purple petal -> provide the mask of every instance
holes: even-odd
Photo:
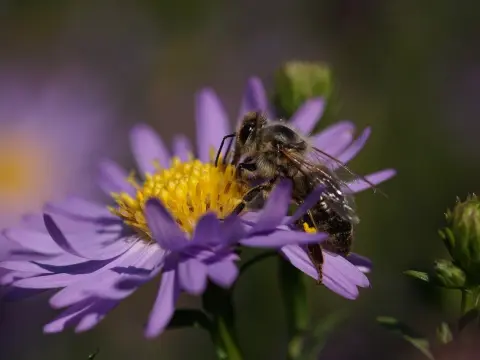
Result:
[[[370,283],[366,275],[362,272],[354,265],[342,256],[326,251],[324,251],[324,262],[323,271],[325,275],[330,275],[332,278],[339,277],[341,274],[348,282],[360,287],[368,287]]]
[[[325,105],[325,102],[323,98],[312,98],[314,99],[307,100],[294,114],[290,120],[291,125],[302,133],[305,134],[309,134],[320,119],[323,113]]]
[[[57,333],[63,331],[68,325],[68,324],[73,322],[77,323],[80,317],[80,315],[86,311],[94,305],[94,302],[91,300],[76,304],[73,306],[67,309],[59,315],[56,319],[49,323],[44,326],[44,333]]]
[[[165,268],[165,260],[168,260],[169,253],[162,250],[157,245],[157,250],[145,257],[143,261],[135,265],[125,268],[120,277],[115,282],[113,285],[103,289],[98,289],[98,291],[92,291],[92,294],[95,294],[100,297],[115,299],[122,299],[129,295],[140,286],[151,280],[161,273]],[[116,271],[120,269],[112,269]]]
[[[350,146],[340,154],[337,158],[341,163],[345,164],[347,163],[357,155],[364,146],[369,137],[371,133],[371,129],[370,128],[366,128],[362,133],[359,138],[352,142]],[[334,168],[339,166],[338,164],[334,164]]]
[[[212,282],[222,287],[227,288],[231,286],[236,279],[238,275],[238,269],[236,265],[232,261],[228,260],[218,262],[208,265],[207,271],[208,275]]]
[[[42,248],[38,248],[39,251],[27,248],[8,238],[0,234],[0,263],[5,260],[14,261],[31,261],[48,260],[58,255],[52,254],[44,253]],[[36,236],[29,239],[32,240],[36,240]],[[25,242],[27,245],[28,243],[26,240]],[[42,235],[41,233],[38,234]]]
[[[129,182],[127,181],[129,174],[122,168],[116,163],[110,160],[103,160],[99,165],[99,184],[102,190],[109,196],[113,193],[120,193],[124,192],[130,194],[130,195],[134,194],[135,190]]]
[[[29,272],[41,274],[42,273],[47,273],[49,272],[37,264],[33,262],[29,261],[7,260],[9,261],[4,261],[0,263],[0,268],[11,270]]]
[[[250,234],[259,234],[276,228],[280,224],[287,213],[291,200],[292,182],[287,179],[282,179],[275,187],[269,196],[266,203],[263,208],[260,216],[250,232]]]
[[[49,266],[53,266],[58,267],[67,266],[84,263],[90,261],[82,257],[79,257],[66,252],[63,252],[62,254],[55,256],[48,257],[48,258],[32,260],[39,264]]]
[[[55,333],[60,332],[71,326],[76,326],[76,332],[81,332],[86,331],[92,328],[102,320],[106,314],[108,312],[119,303],[117,301],[102,299],[88,299],[79,303],[78,303],[64,311],[62,314],[53,321],[44,327],[44,332],[49,333]]]
[[[50,235],[27,229],[17,228],[11,228],[6,230],[5,230],[4,234],[6,238],[20,244],[23,248],[35,251],[36,252],[53,255],[60,254],[62,250],[52,239]],[[2,240],[2,251],[6,249],[6,245]],[[15,248],[12,243],[11,249]]]
[[[45,206],[45,212],[61,213],[62,214],[76,217],[77,218],[85,220],[92,220],[97,221],[103,218],[107,219],[118,220],[118,218],[109,211],[106,206],[100,205],[80,198],[70,197],[61,202],[50,203]]]
[[[27,229],[45,233],[47,233],[44,223],[43,216],[43,214],[25,214],[27,215],[23,215],[21,219],[20,226]]]
[[[246,231],[242,223],[242,221],[238,216],[230,215],[221,223],[221,239],[224,245],[227,245],[237,243],[239,239],[240,239],[246,235]]]
[[[24,271],[10,271],[6,273],[1,272],[3,273],[0,278],[0,285],[10,285],[18,281],[32,277],[34,277],[40,275],[36,272]]]
[[[227,115],[220,101],[212,89],[204,89],[197,94],[196,99],[196,111],[197,135],[198,157],[202,162],[206,162],[210,161],[210,152],[212,148],[215,152],[219,148],[222,138],[226,135],[230,133],[230,128]]]
[[[181,161],[187,161],[189,160],[189,156],[193,156],[193,151],[192,146],[188,138],[183,135],[178,135],[174,137],[173,142],[173,152],[174,156],[178,157]]]
[[[59,228],[50,215],[44,215],[46,227],[50,235],[57,245],[70,254],[87,259],[96,260],[106,260],[117,256],[123,253],[133,246],[134,242],[127,239],[120,233],[96,233],[64,234]]]
[[[310,209],[318,202],[321,194],[325,189],[324,185],[320,185],[315,188],[315,190],[310,193],[303,202],[296,210],[292,216],[286,219],[285,224],[293,224],[299,219]]]
[[[66,287],[51,297],[50,301],[51,307],[58,308],[69,306],[82,300],[90,296],[96,296],[113,299],[118,299],[117,297],[109,296],[117,281],[123,275],[112,270],[117,267],[132,267],[141,266],[139,259],[145,258],[144,251],[146,247],[142,244],[137,244],[134,249],[130,249],[127,253],[115,259],[96,271],[77,277],[77,279]]]
[[[373,266],[372,261],[366,257],[360,255],[355,253],[351,253],[347,256],[347,260],[353,264],[358,269],[364,273],[368,273],[372,270]]]
[[[45,292],[45,290],[41,289],[28,289],[18,288],[11,286],[5,286],[0,289],[0,301],[9,302],[15,302],[21,300],[27,299]]]
[[[191,244],[221,244],[220,222],[214,213],[207,213],[201,217],[196,226],[192,240]]]
[[[368,286],[369,282],[365,275],[353,266],[345,265],[348,261],[340,256],[336,256],[324,251],[323,279],[322,283],[328,288],[338,294],[348,299],[355,299],[358,295],[358,291],[357,286]],[[318,275],[316,270],[304,249],[298,246],[292,245],[282,247],[281,252],[296,268],[318,281]]]
[[[248,80],[246,88],[244,92],[243,97],[241,104],[239,117],[241,121],[241,119],[247,112],[254,111],[266,111],[268,108],[268,102],[266,92],[260,79],[256,77],[253,77]]]
[[[145,332],[145,337],[152,338],[158,336],[168,324],[173,315],[175,308],[175,304],[180,292],[180,290],[175,270],[172,270],[164,272],[163,271],[161,283],[157,297],[149,317]]]
[[[304,249],[297,245],[288,245],[281,248],[280,252],[298,269],[318,281],[318,274],[316,270]]]
[[[114,231],[119,232],[123,230],[124,226],[119,218],[106,221],[83,221],[73,217],[69,217],[66,215],[55,213],[47,213],[53,219],[57,226],[61,228],[64,233],[76,233],[99,232],[112,232]],[[46,228],[44,220],[44,216],[42,213],[41,217],[43,224],[45,230],[41,232],[48,235],[48,231]]]
[[[145,205],[145,215],[148,226],[152,234],[152,236],[162,249],[175,251],[179,250],[188,244],[188,241],[176,222],[168,211],[158,199],[150,198]]]
[[[264,236],[256,236],[250,237],[246,239],[241,240],[240,243],[246,246],[255,247],[270,247],[275,248],[284,246],[289,245],[298,244],[302,244],[317,243],[322,241],[326,239],[329,235],[322,233],[309,233],[293,231],[286,230],[288,231],[277,231],[271,234]]]
[[[187,292],[191,294],[197,295],[203,293],[206,287],[207,275],[207,266],[194,258],[190,258],[183,261],[178,264],[178,275],[181,288]]]
[[[346,121],[342,121],[334,124],[328,127],[318,134],[310,138],[310,140],[313,146],[333,156],[337,156],[339,150],[343,150],[351,142],[353,137],[353,133],[355,128],[352,122]]]
[[[364,274],[351,264],[344,258],[338,255],[334,255],[328,252],[324,251],[323,278],[323,284],[331,290],[348,299],[354,299],[358,297],[359,292],[357,286],[366,287],[369,285],[368,279]]]
[[[357,286],[347,282],[343,279],[341,275],[334,277],[329,276],[324,273],[322,281],[322,284],[330,290],[343,297],[350,300],[354,300],[358,297],[359,293]],[[342,281],[339,280],[342,279]]]
[[[84,332],[90,330],[98,324],[106,315],[110,311],[116,306],[119,305],[117,301],[103,299],[99,299],[97,303],[92,307],[88,309],[79,322],[74,331],[78,333]]]
[[[168,167],[170,163],[170,154],[160,138],[152,128],[145,124],[141,124],[135,126],[131,131],[130,136],[131,148],[138,166],[138,167],[142,173],[155,173],[155,162],[157,161],[164,168]]]
[[[70,284],[71,282],[76,280],[76,278],[81,277],[81,275],[77,275],[58,273],[60,274],[42,275],[19,280],[15,282],[14,286],[21,288],[42,289],[46,289],[61,288],[66,286]]]
[[[372,184],[376,185],[385,181],[391,178],[396,175],[396,171],[393,169],[385,169],[372,174],[366,175],[365,178]],[[371,189],[371,185],[361,179],[355,179],[357,180],[348,184],[348,189],[343,190],[350,193],[357,193],[367,189]]]

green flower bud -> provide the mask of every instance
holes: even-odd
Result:
[[[447,288],[454,288],[452,289],[464,288],[466,284],[466,275],[464,271],[458,267],[454,265],[451,261],[447,260],[437,260],[434,265],[434,273],[432,276],[432,280],[438,285]]]
[[[322,96],[328,103],[332,91],[332,77],[331,72],[328,66],[324,64],[315,62],[310,62],[292,61],[285,64],[276,72],[274,82],[274,94],[273,101],[281,116],[287,118],[291,117],[301,104],[310,98]]]
[[[453,210],[446,213],[447,227],[441,231],[441,235],[450,254],[457,265],[464,270],[473,281],[480,284],[480,202],[476,196],[472,195],[467,197],[466,201],[462,202],[458,199],[456,205]]]

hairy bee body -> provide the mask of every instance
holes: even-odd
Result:
[[[246,114],[237,132],[226,137],[234,137],[234,150],[231,163],[236,166],[236,175],[239,181],[249,183],[253,180],[261,179],[265,181],[262,184],[254,187],[245,195],[244,200],[233,212],[239,213],[245,208],[253,209],[262,207],[277,180],[281,178],[289,178],[293,183],[292,199],[297,205],[301,204],[311,192],[321,185],[324,190],[316,203],[296,224],[299,229],[304,229],[304,223],[318,231],[326,232],[330,235],[328,239],[320,244],[308,246],[308,254],[316,268],[319,276],[319,282],[322,278],[323,249],[345,256],[350,252],[353,240],[353,227],[358,220],[347,196],[342,189],[342,182],[338,179],[333,170],[329,169],[324,162],[308,159],[308,154],[319,150],[312,147],[297,131],[280,121],[269,121],[261,114],[256,112]],[[217,155],[217,162],[221,151]]]

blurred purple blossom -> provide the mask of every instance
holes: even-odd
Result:
[[[73,192],[84,195],[93,195],[94,189],[92,180],[96,167],[96,157],[108,150],[104,141],[108,130],[113,124],[113,111],[99,83],[89,74],[81,70],[70,68],[51,76],[36,73],[19,67],[11,66],[0,69],[0,194],[2,201],[0,207],[1,225],[5,226],[16,221],[21,213],[32,211],[38,211],[47,199],[59,199],[69,192]]]

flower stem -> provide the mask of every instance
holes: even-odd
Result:
[[[309,324],[309,310],[306,293],[306,289],[301,273],[288,262],[282,258],[279,258],[279,268],[280,288],[284,304],[287,326],[288,345],[287,352],[287,360],[295,360],[300,358],[304,350],[304,333],[307,329]]]
[[[224,318],[218,317],[215,322],[216,324],[216,339],[214,340],[216,347],[217,358],[220,360],[242,360],[243,358],[240,350],[236,342],[233,330],[227,323]]]
[[[203,304],[204,310],[210,314],[213,319],[213,325],[211,331],[212,340],[216,349],[217,358],[220,360],[242,360],[243,358],[240,348],[238,344],[235,332],[235,323],[233,303],[231,290],[222,288],[210,283],[203,295]]]

